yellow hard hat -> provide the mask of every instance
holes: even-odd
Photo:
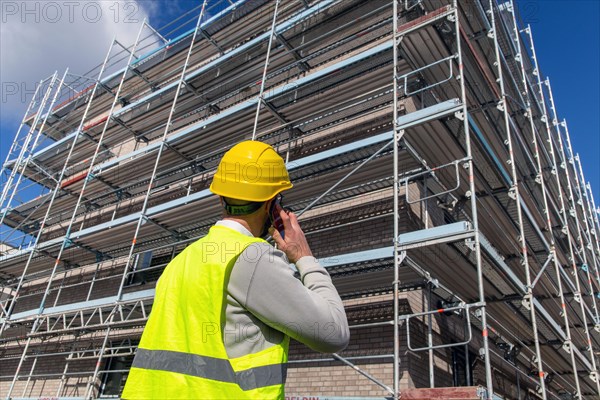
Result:
[[[270,145],[257,141],[245,141],[236,145],[226,152],[220,162],[210,187],[211,192],[220,196],[236,199],[257,202],[266,201],[273,198],[279,193],[292,187],[284,161]]]

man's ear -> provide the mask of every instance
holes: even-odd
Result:
[[[269,213],[271,205],[274,200],[275,199],[271,199],[269,200],[264,203],[265,209],[266,212]]]
[[[222,216],[223,218],[228,217],[228,214],[225,207],[225,202],[223,197],[221,196],[219,196],[219,199],[222,212]]]

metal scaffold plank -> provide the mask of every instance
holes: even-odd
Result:
[[[397,119],[397,125],[398,129],[406,129],[413,126],[424,123],[431,120],[443,118],[442,117],[456,113],[462,110],[463,105],[459,99],[450,99],[428,107],[403,115]]]
[[[10,322],[20,322],[40,315],[49,316],[67,314],[74,311],[82,311],[114,305],[118,300],[117,296],[111,296],[82,302],[65,304],[59,306],[47,307],[42,314],[38,314],[38,309],[34,309],[15,313],[7,320]],[[148,289],[127,293],[123,295],[121,301],[124,303],[130,303],[146,299],[153,299],[155,294],[155,289]]]
[[[406,250],[417,247],[422,247],[437,244],[461,240],[471,237],[473,233],[470,223],[463,221],[421,230],[407,233],[399,235],[398,240],[400,250]]]

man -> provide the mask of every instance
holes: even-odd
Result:
[[[283,399],[289,339],[293,338],[320,352],[335,352],[346,348],[349,338],[348,325],[342,302],[327,272],[313,256],[296,216],[279,207],[280,193],[292,187],[284,162],[271,146],[257,141],[246,141],[236,145],[224,154],[209,190],[221,197],[225,217],[212,227],[207,235],[189,246],[168,265],[158,282],[152,311],[144,331],[122,396],[126,399],[142,398],[247,399]],[[281,233],[270,225],[279,216],[284,227]],[[271,233],[278,250],[260,238]],[[294,263],[300,274],[300,280],[295,278],[288,262]]]

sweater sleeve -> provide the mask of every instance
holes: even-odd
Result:
[[[247,310],[263,322],[275,329],[279,330],[316,351],[325,352],[339,352],[347,346],[349,339],[349,332],[347,320],[343,305],[327,271],[318,262],[314,257],[303,257],[296,263],[301,279],[297,279],[289,266],[284,253],[265,243],[257,243],[250,246],[241,254],[232,270],[228,286],[229,294],[233,297]]]

